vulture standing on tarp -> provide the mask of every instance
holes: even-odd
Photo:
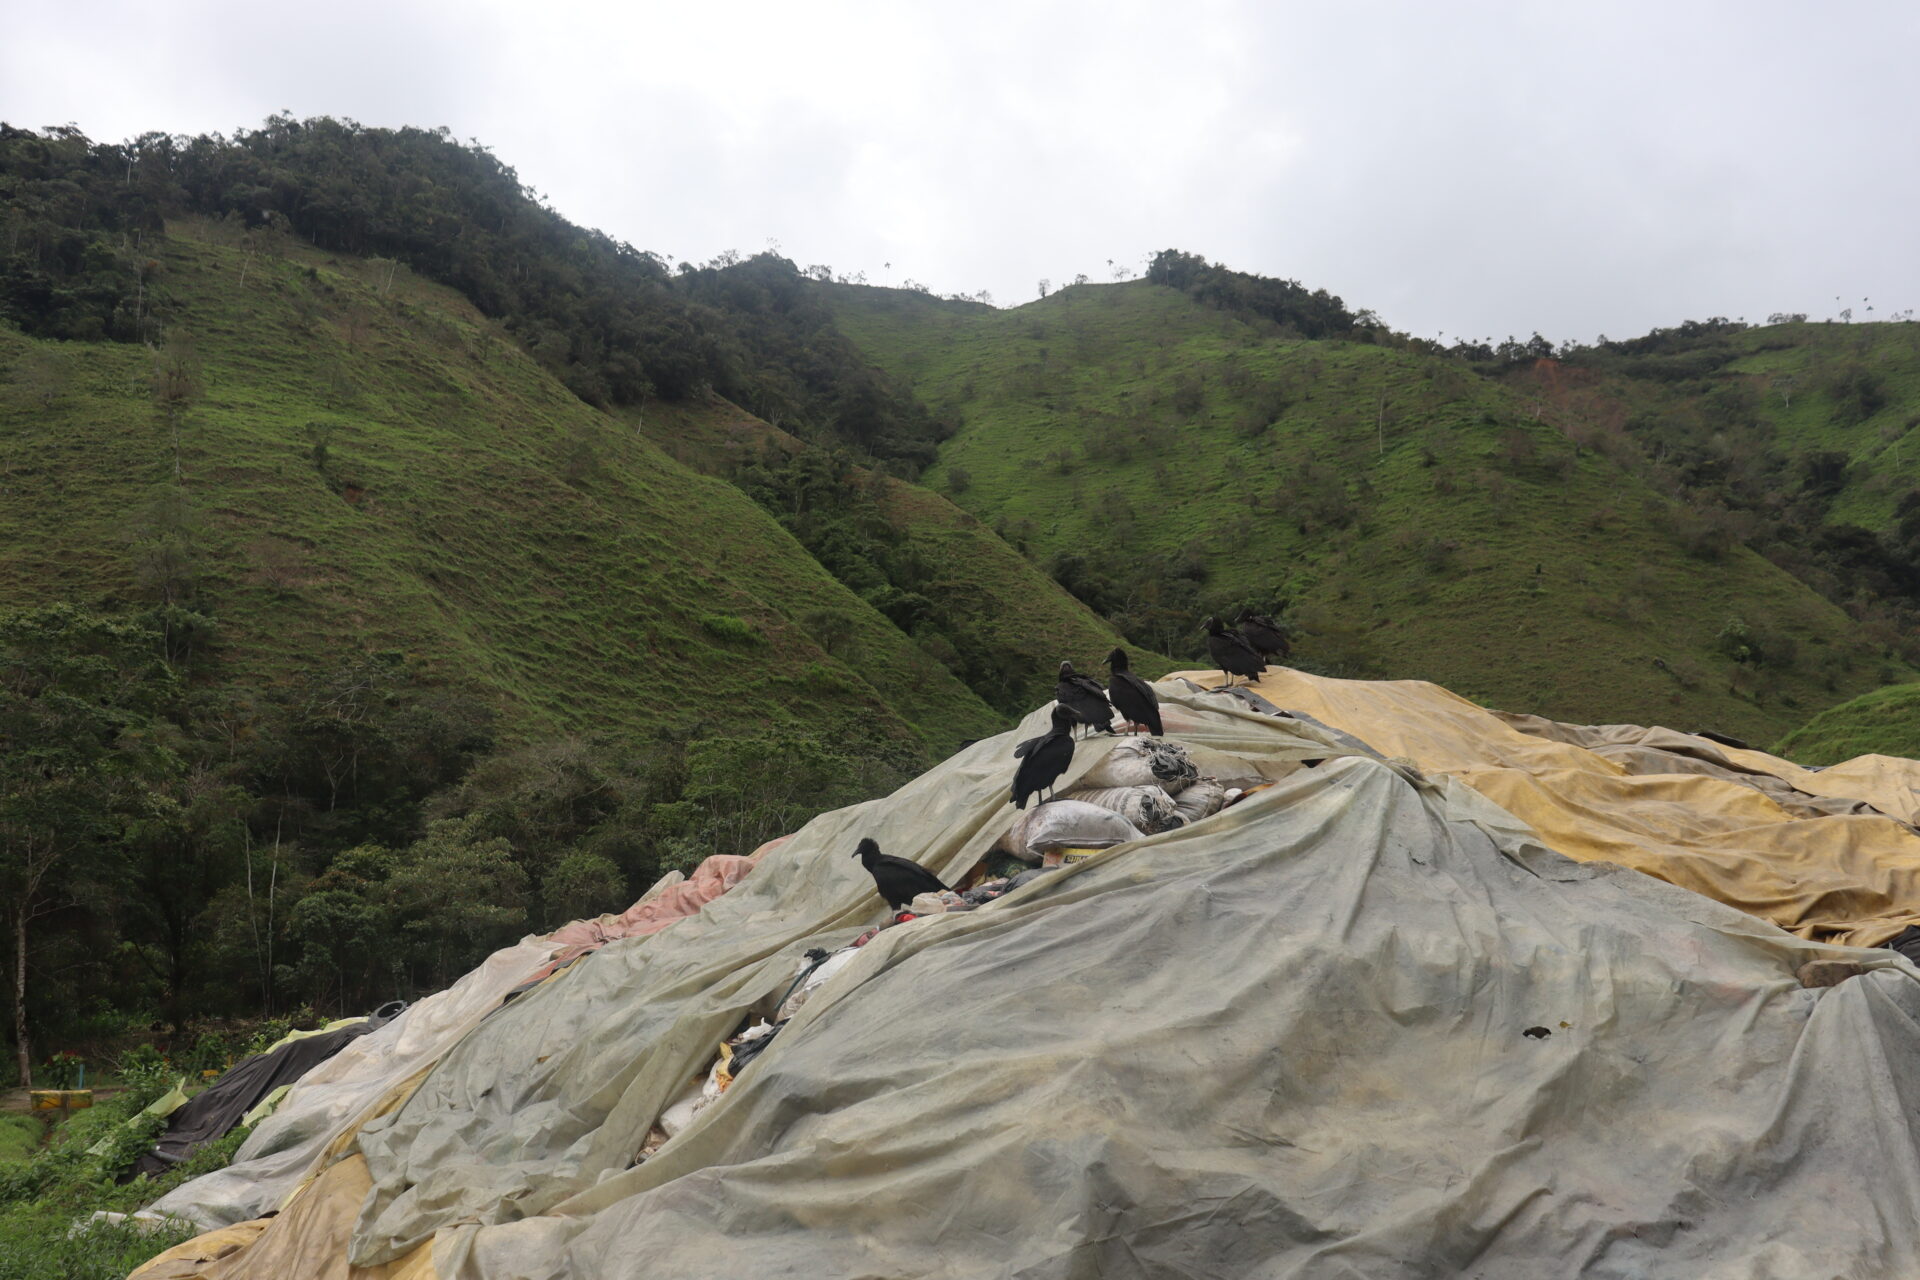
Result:
[[[1106,731],[1110,730],[1113,711],[1106,698],[1106,694],[1097,681],[1075,672],[1070,661],[1063,661],[1060,665],[1055,695],[1056,701],[1071,711],[1078,722]]]
[[[1256,651],[1265,659],[1286,659],[1290,654],[1291,646],[1284,629],[1270,616],[1253,613],[1243,609],[1236,620],[1236,627]]]
[[[1226,683],[1230,687],[1234,675],[1253,679],[1264,673],[1265,665],[1259,653],[1246,638],[1236,631],[1227,629],[1217,617],[1210,616],[1203,622],[1208,635],[1208,649],[1215,665],[1221,670]]]
[[[1047,733],[1023,741],[1016,746],[1013,755],[1022,761],[1013,779],[1011,799],[1016,809],[1024,809],[1027,799],[1039,792],[1051,789],[1053,784],[1070,767],[1074,752],[1073,733],[1077,720],[1073,712],[1065,706],[1055,705],[1052,714],[1052,727]]]
[[[1111,673],[1107,692],[1112,703],[1129,722],[1146,726],[1152,736],[1163,736],[1163,729],[1156,695],[1149,684],[1130,671],[1128,657],[1123,649],[1116,648],[1106,658]]]
[[[892,908],[900,909],[921,893],[944,891],[949,888],[927,869],[912,861],[882,853],[876,842],[869,838],[862,838],[853,856],[858,857],[874,880],[876,889]]]

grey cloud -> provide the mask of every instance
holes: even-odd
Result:
[[[1689,317],[1836,310],[1833,297],[1873,296],[1880,315],[1920,304],[1920,248],[1910,229],[1920,187],[1913,151],[1920,114],[1904,80],[1920,46],[1920,12],[1894,0],[1819,7],[1774,3],[1365,5],[1266,4],[679,5],[339,4],[300,13],[206,0],[197,3],[42,5],[16,16],[0,58],[0,119],[35,125],[73,121],[97,137],[247,128],[275,110],[447,127],[488,144],[566,215],[658,252],[697,259],[778,242],[794,260],[923,281],[939,291],[990,289],[1003,303],[1029,299],[1040,276],[1058,281],[1171,246],[1331,290],[1419,334],[1621,336]]]

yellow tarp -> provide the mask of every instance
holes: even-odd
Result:
[[[303,1189],[278,1216],[218,1229],[161,1254],[130,1274],[129,1280],[238,1280],[242,1277],[301,1277],[305,1280],[434,1280],[430,1242],[394,1262],[370,1268],[351,1266],[346,1260],[347,1245],[361,1206],[371,1186],[364,1157],[355,1155],[334,1165]]]
[[[1868,755],[1824,770],[1810,770],[1763,752],[1726,747],[1692,735],[1633,726],[1571,726],[1495,714],[1429,682],[1376,682],[1330,679],[1275,666],[1250,689],[1270,702],[1356,736],[1379,752],[1461,780],[1533,827],[1548,846],[1576,860],[1618,863],[1757,915],[1808,940],[1877,947],[1920,918],[1920,836],[1908,825],[1920,812],[1920,762]],[[1222,682],[1217,670],[1174,675],[1212,689]],[[1827,808],[1870,807],[1878,812],[1816,813]]]

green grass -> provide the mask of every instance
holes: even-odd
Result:
[[[673,725],[806,727],[908,763],[1001,728],[1001,719],[927,653],[832,578],[770,518],[732,487],[676,461],[626,425],[579,402],[505,334],[451,292],[361,261],[303,250],[279,258],[249,255],[213,228],[184,223],[155,252],[177,307],[168,332],[191,350],[202,390],[185,415],[177,457],[179,481],[199,515],[204,602],[219,619],[222,670],[263,686],[356,649],[403,651],[433,678],[474,683],[498,700],[508,737]],[[136,347],[35,342],[0,326],[0,603],[111,602],[140,596],[129,540],[147,503],[175,477],[176,450],[153,405],[153,354]],[[825,653],[800,620],[827,610],[853,620],[858,665]],[[714,616],[734,619],[761,639],[751,646],[702,624]],[[831,695],[801,673],[819,666],[835,672]]]
[[[1788,467],[1777,480],[1781,502],[1797,498],[1803,474],[1792,464],[1801,454],[1835,452],[1848,459],[1848,475],[1826,513],[1828,522],[1884,531],[1894,520],[1896,502],[1920,482],[1920,322],[1885,323],[1796,323],[1756,327],[1699,339],[1697,346],[1639,362],[1647,366],[1682,365],[1710,356],[1711,373],[1672,380],[1635,375],[1634,362],[1602,354],[1597,360],[1600,392],[1629,411],[1661,422],[1645,439],[1657,450],[1659,438],[1708,437],[1709,447],[1738,455],[1777,455]],[[1856,366],[1871,375],[1885,401],[1876,411],[1855,421],[1831,392],[1836,373]],[[1744,398],[1734,412],[1716,412],[1714,398],[1738,391]]]
[[[132,1213],[185,1181],[228,1164],[249,1131],[239,1128],[194,1153],[187,1161],[161,1177],[117,1184],[114,1177],[151,1144],[164,1123],[156,1118],[131,1127],[124,1123],[165,1087],[152,1081],[147,1088],[101,1102],[54,1125],[46,1144],[29,1159],[0,1164],[0,1280],[118,1280],[135,1266],[196,1233],[187,1228],[147,1232],[134,1227],[107,1225],[77,1228],[94,1210]],[[87,1148],[109,1137],[114,1143],[102,1156],[89,1155]]]
[[[1920,684],[1903,684],[1878,689],[1816,714],[1804,725],[1783,737],[1771,750],[1805,765],[1821,766],[1834,764],[1868,753],[1920,759]]]
[[[1773,739],[1817,709],[1883,682],[1881,656],[1840,609],[1744,548],[1712,561],[1685,553],[1657,495],[1602,455],[1573,447],[1526,396],[1443,360],[1359,344],[1298,341],[1199,306],[1177,291],[1139,283],[1077,287],[1007,312],[958,306],[900,291],[828,286],[839,325],[882,366],[907,378],[931,406],[962,421],[924,482],[1042,556],[1097,547],[1135,556],[1185,551],[1204,568],[1207,590],[1224,595],[1291,597],[1311,633],[1297,656],[1383,676],[1429,678],[1488,705],[1582,721],[1642,721]],[[1728,660],[1714,640],[1733,618],[1793,641],[1792,663],[1758,669]]]
[[[1030,676],[1019,692],[1032,704],[1051,698],[1059,660],[1069,659],[1085,670],[1102,671],[1106,653],[1125,642],[1112,626],[1072,596],[971,513],[928,487],[889,477],[884,484],[883,513],[897,536],[905,540],[935,576],[919,588],[925,594],[963,601],[973,631],[995,649],[1018,655]],[[721,400],[698,405],[647,410],[640,427],[660,446],[692,466],[719,477],[769,447],[791,453],[805,446],[796,438]],[[1152,677],[1172,667],[1156,654],[1140,653],[1134,666]]]
[[[1893,523],[1895,502],[1920,482],[1920,323],[1794,324],[1751,330],[1735,336],[1735,345],[1752,353],[1726,366],[1727,375],[1748,379],[1759,393],[1755,433],[1785,452],[1837,451],[1850,458],[1849,478],[1828,512],[1830,521],[1881,530]],[[1876,377],[1887,400],[1880,409],[1858,422],[1847,424],[1824,385],[1837,368],[1857,362]]]
[[[17,1161],[26,1159],[38,1148],[44,1131],[42,1123],[30,1115],[10,1114],[0,1114],[0,1163]]]

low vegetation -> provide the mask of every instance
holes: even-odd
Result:
[[[1877,689],[1816,714],[1804,725],[1784,737],[1772,750],[1804,764],[1818,766],[1834,764],[1862,755],[1875,754],[1920,759],[1920,684],[1903,684]]]
[[[824,285],[844,331],[958,426],[924,480],[991,526],[1137,643],[1175,660],[1203,664],[1195,620],[1209,612],[1287,607],[1302,633],[1294,661],[1334,675],[1426,677],[1488,704],[1580,721],[1631,720],[1713,728],[1771,741],[1821,706],[1912,671],[1893,639],[1770,563],[1710,514],[1669,493],[1555,411],[1553,399],[1507,369],[1531,368],[1530,343],[1465,357],[1396,335],[1284,281],[1261,288],[1174,254],[1182,274],[1118,285],[1077,285],[1011,311],[993,311],[907,292]],[[1731,647],[1721,639],[1732,621],[1756,643]],[[1339,339],[1310,339],[1312,325]]]

